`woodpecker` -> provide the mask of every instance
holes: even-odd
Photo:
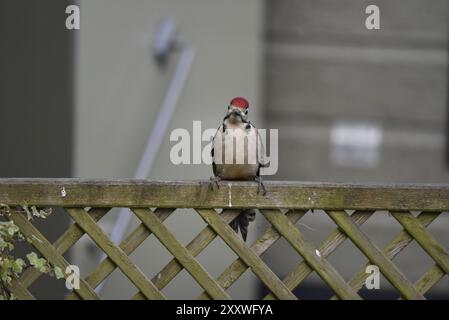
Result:
[[[257,128],[254,127],[248,119],[249,103],[245,98],[239,97],[232,99],[229,105],[225,116],[213,139],[211,155],[212,157],[212,166],[214,177],[211,178],[211,187],[219,186],[218,182],[221,180],[242,180],[255,181],[258,183],[259,193],[266,194],[266,189],[260,175],[260,169],[266,166],[263,162],[263,146]],[[229,224],[237,234],[239,229],[242,235],[243,240],[246,241],[249,223],[255,220],[255,209],[248,209],[242,211],[236,219]]]

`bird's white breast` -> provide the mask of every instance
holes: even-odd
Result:
[[[213,141],[214,151],[214,155],[213,160],[216,166],[216,174],[221,178],[227,180],[246,180],[254,178],[257,174],[261,157],[261,142],[257,130],[253,126],[250,130],[245,130],[246,124],[242,123],[234,124],[228,121],[226,124],[227,128],[224,133],[222,127],[220,127]]]

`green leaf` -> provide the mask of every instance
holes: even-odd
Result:
[[[25,204],[23,205],[22,206],[23,210],[26,212],[28,221],[31,221],[33,219],[33,215],[32,214],[28,208],[29,207]]]
[[[12,279],[13,278],[8,275],[10,274],[5,273],[1,275],[1,279],[2,281],[7,283],[9,285],[11,283]]]
[[[20,259],[16,259],[13,263],[12,268],[14,272],[14,273],[18,274],[22,272],[23,270],[24,265],[25,267],[25,263],[22,259],[18,258]]]
[[[2,265],[2,269],[6,271],[12,267],[12,263],[14,263],[9,258],[5,258],[4,260],[3,258]]]
[[[39,264],[35,267],[41,272],[44,273],[48,273],[49,271],[49,269],[47,265],[46,266],[46,261],[44,260],[45,263]]]
[[[32,266],[38,270],[43,273],[48,273],[49,271],[49,269],[47,261],[43,258],[38,258],[37,254],[34,251],[26,256]]]
[[[12,236],[14,236],[15,233],[19,231],[19,228],[15,225],[13,224],[7,228],[9,229],[7,230],[9,235]]]
[[[33,216],[43,219],[46,219],[50,214],[50,210],[48,213],[47,211],[42,209],[38,210],[36,206],[32,206],[31,209]]]
[[[6,214],[6,215],[10,213],[10,207],[7,205],[0,203],[0,215],[2,215]]]
[[[30,263],[30,264],[34,266],[35,265],[37,260],[38,260],[38,257],[36,253],[34,252],[32,252],[26,255],[26,256]]]
[[[40,214],[41,213],[37,210],[36,206],[32,206],[31,208],[33,216],[43,218],[45,219],[45,217],[41,217]]]
[[[1,236],[0,239],[0,248],[1,252],[4,248],[8,247],[8,243],[5,241],[4,240]]]
[[[60,279],[64,278],[64,275],[61,269],[62,268],[56,267],[54,267],[54,271],[56,278],[56,279]]]

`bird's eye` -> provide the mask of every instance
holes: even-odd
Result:
[[[245,113],[246,116],[248,114],[248,110],[246,110]]]

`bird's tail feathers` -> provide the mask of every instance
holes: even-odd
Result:
[[[241,212],[230,224],[231,228],[237,233],[238,233],[239,228],[242,235],[243,240],[246,241],[247,236],[248,232],[248,227],[250,223],[251,222],[255,220],[256,210],[254,209],[246,209]]]

